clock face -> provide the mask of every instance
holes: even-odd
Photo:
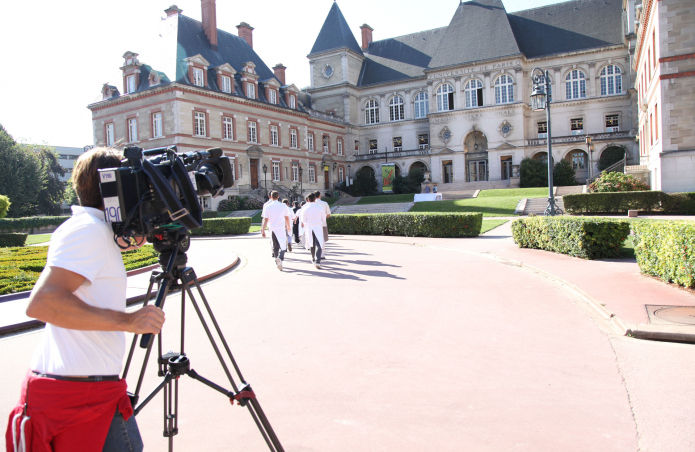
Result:
[[[329,65],[325,65],[327,66],[324,69],[324,75],[328,78],[329,78],[333,75],[334,71],[333,67]]]

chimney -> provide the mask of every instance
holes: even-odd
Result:
[[[202,6],[202,23],[205,34],[210,44],[212,50],[216,51],[218,42],[217,36],[216,13],[216,0],[201,0]]]
[[[253,44],[252,40],[254,28],[249,25],[249,24],[245,22],[241,22],[237,27],[238,31],[238,36],[245,40],[251,48],[253,48]]]
[[[362,32],[362,50],[367,50],[367,49],[372,41],[372,34],[373,28],[372,28],[368,25],[365,23],[360,27]]]
[[[182,13],[182,9],[179,8],[175,5],[171,5],[170,7],[165,10],[164,10],[167,15],[167,18],[172,16],[177,15]]]
[[[285,71],[286,67],[281,64],[283,63],[280,63],[273,67],[273,70],[276,77],[280,82],[282,86],[286,86],[285,79]]]

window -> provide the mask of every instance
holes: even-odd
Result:
[[[270,128],[270,145],[274,146],[278,146],[279,145],[278,132],[278,127],[273,125]]]
[[[583,118],[575,118],[570,120],[571,126],[571,135],[580,135],[584,133],[583,124]]]
[[[537,124],[537,128],[538,138],[547,138],[547,121],[542,121],[544,122],[538,122]]]
[[[309,182],[314,183],[316,182],[315,167],[314,165],[310,165],[309,168]]]
[[[429,148],[429,134],[419,134],[418,137],[418,149],[423,150],[425,150]]]
[[[255,91],[255,85],[252,83],[247,83],[247,97],[250,98],[254,99],[256,98]]]
[[[193,68],[193,84],[197,86],[203,87],[204,85],[204,77],[203,70],[199,68]]]
[[[365,124],[374,124],[379,122],[379,108],[377,100],[370,100],[366,103],[365,110]]]
[[[505,74],[496,79],[495,84],[495,100],[497,104],[509,103],[513,102],[513,81],[511,77]]]
[[[105,140],[106,146],[113,146],[114,144],[114,123],[110,123],[106,125],[105,132]]]
[[[415,118],[422,118],[427,116],[428,112],[428,92],[419,92],[415,97]]]
[[[392,140],[392,151],[395,152],[401,152],[402,150],[402,137],[394,137]]]
[[[338,179],[339,183],[343,183],[345,180],[344,175],[344,171],[343,167],[339,167],[338,170]]]
[[[572,166],[574,170],[583,170],[586,168],[585,153],[581,151],[574,151],[576,152],[572,152],[571,156],[572,162]]]
[[[578,70],[573,70],[568,73],[566,80],[566,99],[570,100],[573,99],[586,98],[586,83],[585,76],[583,72]]]
[[[272,180],[275,181],[279,181],[280,179],[280,162],[272,162]]]
[[[656,122],[654,124],[654,128],[655,140],[659,141],[658,140],[659,138],[659,134],[658,127],[659,129],[658,121],[659,123],[658,110],[658,104],[655,104],[654,109],[654,118],[656,118]]]
[[[252,143],[257,143],[257,126],[256,122],[249,122],[248,125],[248,141]]]
[[[314,151],[314,135],[315,134],[311,133],[307,135],[307,139],[308,151]]]
[[[292,182],[299,182],[299,164],[295,163],[293,163],[292,166]]]
[[[296,107],[296,103],[295,96],[291,95],[289,97],[290,103],[290,107],[291,109],[295,109]]]
[[[136,118],[132,118],[128,120],[128,128],[129,142],[133,143],[138,141],[137,123],[137,119]]]
[[[277,91],[273,89],[270,89],[269,91],[269,95],[270,99],[269,100],[271,104],[277,104]]]
[[[354,145],[354,149],[355,155],[359,155],[359,141],[357,140],[355,140]]]
[[[290,132],[290,147],[295,149],[299,146],[297,146],[298,142],[297,131],[296,129],[291,129]]]
[[[404,114],[404,107],[403,98],[399,96],[394,96],[389,102],[389,113],[390,121],[396,121],[405,119]]]
[[[622,82],[621,71],[619,67],[615,65],[610,65],[603,68],[600,73],[600,77],[601,95],[613,95],[622,93]]]
[[[472,79],[465,86],[465,104],[466,108],[478,107],[483,105],[483,85],[481,81],[476,79]]]
[[[199,202],[203,210],[210,210],[210,206],[211,198],[210,196],[203,196],[199,197]]]
[[[378,151],[378,144],[377,140],[369,140],[369,154],[376,154]]]
[[[337,154],[339,155],[343,155],[343,143],[342,139],[337,139]]]
[[[221,89],[222,91],[227,93],[231,93],[231,78],[227,76],[221,76]]]
[[[153,113],[152,116],[152,126],[153,138],[161,137],[163,136],[162,127],[162,114],[163,113],[159,112],[157,113]]]
[[[452,85],[448,84],[443,84],[437,88],[437,111],[445,111],[454,109],[454,89]]]
[[[236,171],[235,169],[236,163],[234,158],[232,158],[230,159],[232,174],[232,180],[237,180],[236,175]]]
[[[324,136],[323,139],[323,153],[325,154],[330,153],[329,144],[329,138],[328,136]]]
[[[197,136],[206,136],[206,128],[205,113],[201,112],[194,112],[194,134]]]
[[[135,92],[137,88],[135,84],[136,80],[136,76],[134,75],[128,75],[126,79],[126,93],[131,93]]]
[[[224,139],[233,140],[234,138],[233,131],[234,133],[233,126],[233,118],[229,117],[223,117],[223,137]]]
[[[619,115],[615,114],[617,115],[607,115],[605,118],[606,128],[606,132],[615,132],[619,131]]]

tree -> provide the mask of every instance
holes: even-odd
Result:
[[[408,175],[404,176],[399,175],[394,178],[393,185],[393,190],[394,194],[398,194],[421,193],[421,185],[424,180],[424,173],[418,168],[414,168]]]
[[[4,218],[7,214],[7,212],[11,204],[8,197],[3,195],[0,195],[0,218]]]
[[[72,177],[66,182],[65,196],[65,200],[67,204],[72,205],[79,205],[79,200],[73,185]]]
[[[527,157],[520,162],[520,167],[519,171],[520,175],[520,188],[543,187],[548,187],[547,172],[547,165],[538,160]]]
[[[553,181],[555,186],[565,186],[578,185],[576,178],[576,174],[574,169],[569,161],[563,159],[556,164],[553,169]]]
[[[65,199],[65,193],[66,183],[59,178],[65,176],[65,170],[58,161],[59,157],[53,148],[46,146],[22,146],[35,152],[41,164],[41,172],[42,186],[37,199],[37,209],[39,213],[50,215],[57,215],[61,213],[61,204]]]
[[[602,171],[620,161],[624,158],[627,149],[625,145],[619,145],[611,144],[603,151],[599,159],[598,164],[599,171]]]
[[[38,195],[42,188],[41,164],[36,154],[23,148],[8,133],[0,124],[0,167],[4,175],[0,180],[0,193],[7,196],[13,201],[8,212],[8,217],[18,217],[36,215]]]
[[[361,171],[356,174],[354,179],[354,183],[351,189],[353,196],[364,196],[373,195],[378,193],[378,183],[373,173],[369,171]]]

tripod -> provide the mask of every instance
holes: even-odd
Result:
[[[180,353],[172,352],[162,355],[162,334],[157,334],[158,350],[158,375],[164,379],[138,406],[139,395],[154,339],[153,334],[146,334],[141,337],[140,347],[146,350],[135,391],[130,397],[136,415],[162,390],[164,390],[164,437],[168,437],[169,451],[173,451],[173,438],[178,432],[178,385],[179,377],[186,375],[225,395],[233,405],[235,401],[240,405],[248,409],[271,452],[285,452],[265,415],[249,383],[244,379],[202,290],[193,268],[186,266],[187,260],[186,252],[190,246],[189,236],[175,231],[156,236],[153,244],[156,251],[160,253],[159,263],[163,271],[153,271],[150,280],[144,303],[148,304],[154,284],[158,284],[155,306],[163,309],[164,302],[171,289],[181,288],[181,316]],[[184,352],[185,328],[185,310],[187,293],[232,388],[231,391],[201,376],[191,368],[191,362]],[[237,385],[215,340],[191,289],[191,283],[195,286],[229,359],[241,384]],[[133,339],[125,366],[122,378],[126,378],[129,370],[138,337],[137,333]]]

